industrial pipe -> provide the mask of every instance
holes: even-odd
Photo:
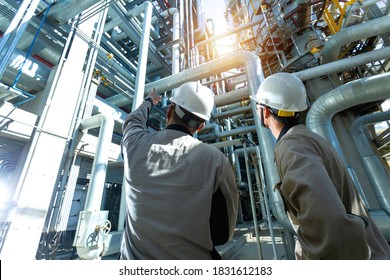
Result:
[[[308,128],[327,139],[338,152],[345,161],[342,150],[336,136],[331,123],[332,118],[336,113],[357,105],[377,101],[384,100],[390,97],[390,85],[389,81],[390,77],[390,72],[370,77],[363,78],[358,80],[352,81],[337,88],[317,99],[312,105],[306,117],[306,124]],[[373,189],[376,194],[381,207],[390,216],[390,190],[387,185],[378,185],[373,185]],[[368,172],[372,172],[370,169]]]
[[[365,38],[369,38],[378,35],[388,33],[390,29],[390,15],[386,15],[363,23],[345,28],[330,37],[327,41],[322,51],[322,64],[325,64],[329,62],[336,61],[338,58],[341,47],[349,43],[360,40]]]
[[[353,122],[351,126],[351,130],[352,138],[354,142],[367,175],[371,184],[372,184],[379,194],[378,199],[381,205],[387,205],[389,202],[383,199],[390,194],[383,192],[383,186],[390,186],[390,181],[386,171],[379,157],[373,151],[365,133],[364,126],[368,124],[383,121],[390,120],[390,111],[385,112],[377,113],[363,116],[357,119]]]
[[[386,47],[381,49],[375,50],[365,53],[346,58],[331,62],[318,66],[308,69],[292,73],[303,81],[330,74],[343,72],[351,69],[357,66],[386,59],[390,58],[390,47]]]
[[[134,97],[132,105],[132,110],[134,110],[140,106],[143,101],[145,80],[147,67],[148,58],[149,42],[151,23],[153,8],[153,4],[148,1],[143,2],[144,10],[144,17],[142,25],[142,33],[138,61],[137,76],[135,86]]]
[[[100,210],[101,202],[104,189],[107,168],[108,164],[109,152],[109,145],[110,145],[114,127],[114,119],[112,116],[108,115],[99,114],[83,120],[81,121],[79,129],[82,130],[94,128],[100,126],[100,130],[96,150],[95,157],[93,163],[91,174],[84,210],[89,211]]]

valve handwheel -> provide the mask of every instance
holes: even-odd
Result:
[[[100,226],[100,231],[99,229],[100,234],[105,235],[106,235],[110,232],[111,228],[111,226],[112,226],[110,221],[108,220],[106,220],[104,225]]]

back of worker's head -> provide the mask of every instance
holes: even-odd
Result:
[[[286,123],[292,121],[294,122],[307,107],[305,86],[301,80],[293,74],[281,72],[269,76],[262,82],[255,95],[250,96],[251,99],[262,106],[270,108],[272,114],[281,122]]]
[[[181,121],[187,125],[191,128],[197,128],[203,123],[207,120],[209,120],[214,106],[214,97],[212,92],[209,88],[202,85],[198,82],[187,82],[182,85],[176,90],[174,94],[169,100],[175,105],[174,111]]]

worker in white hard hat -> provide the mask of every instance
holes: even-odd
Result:
[[[307,99],[305,87],[302,81],[294,75],[289,73],[276,73],[266,78],[261,84],[256,94],[251,97],[257,104],[262,125],[270,130],[277,141],[274,152],[275,160],[280,179],[279,183],[275,186],[282,196],[287,213],[296,232],[297,240],[295,251],[297,259],[390,259],[390,253],[389,246],[366,210],[344,163],[333,147],[324,139],[310,130],[300,123],[299,117],[307,108]]]
[[[214,99],[212,91],[198,82],[187,82],[178,88],[170,99],[171,103],[166,114],[166,129],[159,131],[149,131],[147,125],[149,112],[161,99],[154,89],[138,108],[128,115],[123,125],[122,153],[124,158],[124,163],[127,215],[120,253],[120,259],[182,259],[187,260],[222,259],[215,246],[224,244],[232,237],[236,224],[238,201],[238,192],[235,175],[228,159],[220,150],[204,143],[193,137],[194,133],[202,128],[206,120],[209,120],[214,106]]]

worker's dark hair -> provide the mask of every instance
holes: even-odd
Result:
[[[275,119],[279,122],[290,126],[294,126],[298,124],[299,124],[299,120],[300,112],[295,113],[295,115],[291,117],[283,117],[278,115],[278,110],[270,107],[268,106],[265,107],[269,108],[271,113]]]
[[[173,110],[176,118],[184,122],[182,123],[193,129],[196,129],[200,127],[204,121],[204,120],[189,112],[189,111],[174,103],[171,103],[171,106],[173,106]],[[181,116],[177,113],[180,112]]]

